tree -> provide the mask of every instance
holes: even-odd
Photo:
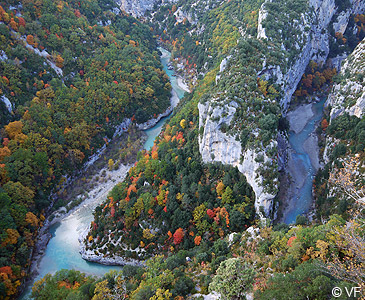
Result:
[[[179,245],[182,241],[184,237],[184,232],[182,228],[178,228],[173,235],[174,243],[175,245]]]
[[[113,159],[109,159],[108,162],[108,167],[110,171],[113,169],[114,163]]]
[[[20,121],[13,121],[15,122],[10,122],[9,124],[5,126],[5,130],[7,134],[10,138],[10,139],[14,139],[18,134],[22,133],[23,123]]]
[[[194,239],[194,241],[195,245],[199,246],[201,242],[202,238],[201,236],[196,236]]]
[[[158,288],[156,291],[156,294],[150,298],[148,299],[151,300],[168,300],[172,297],[172,293],[169,292],[169,290],[166,290]]]
[[[326,130],[329,124],[328,123],[327,119],[323,119],[321,123],[321,127],[323,131],[327,131]]]
[[[34,227],[38,227],[39,223],[39,219],[31,212],[28,212],[26,215],[26,219],[25,219],[27,223]]]
[[[29,188],[23,185],[19,182],[8,181],[3,187],[4,189],[12,199],[15,203],[23,205],[27,207],[34,205],[34,192]]]
[[[60,68],[63,68],[64,64],[64,59],[59,55],[57,55],[55,59],[56,66]]]
[[[27,35],[26,40],[29,45],[34,45],[34,36],[32,35]]]
[[[209,286],[209,290],[219,292],[222,296],[223,299],[245,299],[245,294],[250,290],[252,286],[254,281],[255,273],[254,269],[250,267],[246,264],[239,258],[231,258],[222,262],[217,270],[216,274],[213,279]]]
[[[363,290],[365,289],[365,241],[363,229],[365,225],[365,219],[360,217],[356,217],[351,220],[345,225],[341,227],[336,227],[333,231],[333,239],[341,255],[334,254],[331,258],[327,260],[327,272],[339,279],[355,283]]]
[[[350,158],[344,162],[344,168],[336,169],[330,173],[329,182],[333,184],[336,188],[340,188],[343,192],[357,203],[361,205],[365,205],[365,190],[362,185],[361,176],[359,176],[363,163],[359,155]]]
[[[216,189],[217,194],[220,196],[221,196],[225,188],[225,187],[222,181],[220,181],[217,186]]]
[[[222,195],[222,204],[229,204],[234,201],[233,197],[233,193],[232,189],[228,186],[227,186],[223,194]]]
[[[180,125],[184,130],[186,126],[186,122],[187,123],[185,119],[183,119],[180,121]]]

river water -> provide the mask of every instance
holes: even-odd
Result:
[[[82,259],[79,253],[79,243],[78,238],[83,231],[87,228],[93,219],[92,213],[97,206],[106,199],[107,194],[117,182],[111,184],[109,190],[107,187],[102,193],[98,193],[98,197],[88,200],[73,213],[56,224],[50,227],[50,231],[52,237],[48,244],[44,255],[39,263],[39,273],[35,280],[40,279],[49,273],[53,274],[57,271],[63,269],[75,269],[90,275],[101,276],[111,270],[117,270],[123,268],[120,266],[107,266],[86,261]],[[174,107],[183,96],[185,91],[177,85],[177,78],[171,75],[175,72],[166,68],[171,56],[170,52],[160,48],[162,53],[161,60],[165,71],[170,78],[172,89],[172,97],[171,101]],[[172,116],[171,115],[163,118],[153,127],[145,131],[148,137],[145,143],[144,148],[148,150],[153,146],[153,142],[155,138],[160,132],[164,123]],[[19,299],[30,299],[31,288],[30,285]],[[127,168],[118,173],[127,174]],[[119,177],[120,182],[125,178]]]
[[[288,224],[296,222],[296,216],[308,213],[313,202],[312,192],[313,180],[316,174],[316,170],[313,166],[309,155],[304,148],[304,143],[315,130],[318,123],[322,118],[325,99],[322,99],[321,101],[314,104],[312,106],[313,115],[302,130],[298,133],[290,132],[289,137],[289,142],[294,152],[292,157],[298,168],[303,168],[303,170],[299,170],[307,175],[301,188],[298,189],[292,199],[290,199],[290,207],[287,211],[284,217],[284,222]]]

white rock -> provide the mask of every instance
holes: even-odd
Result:
[[[4,95],[2,95],[1,97],[0,95],[0,100],[4,103],[9,112],[12,112],[12,104],[8,98]]]
[[[360,76],[358,79],[356,74],[363,74],[365,67],[365,40],[363,40],[355,49],[353,53],[344,61],[340,74],[345,77],[346,72],[350,77],[337,84],[334,85],[330,94],[325,104],[327,106],[331,106],[330,118],[332,119],[346,112],[359,118],[364,114],[365,104],[365,99],[364,78],[360,82]]]
[[[204,127],[203,135],[199,137],[199,148],[202,158],[205,163],[215,161],[231,165],[238,168],[239,171],[244,174],[248,182],[255,192],[255,208],[258,213],[261,205],[268,216],[272,208],[272,201],[275,196],[265,192],[262,183],[263,178],[260,176],[258,170],[261,164],[254,159],[259,155],[263,156],[265,162],[269,160],[265,153],[256,150],[248,149],[243,153],[241,143],[234,138],[220,131],[221,124],[225,124],[229,125],[233,118],[237,105],[234,101],[228,104],[230,105],[220,106],[212,100],[204,104],[198,103],[199,115],[199,127]],[[214,119],[219,117],[218,123]],[[243,160],[241,162],[241,156],[243,156]]]

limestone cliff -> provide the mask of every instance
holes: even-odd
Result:
[[[329,113],[331,121],[341,115],[345,113],[361,118],[364,116],[365,108],[365,79],[363,74],[365,66],[365,39],[356,48],[353,52],[344,62],[339,75],[338,83],[334,85],[330,94],[325,104],[330,109]],[[339,140],[333,137],[327,137],[326,141],[326,145],[323,156],[324,162],[327,163],[331,160],[329,158],[335,145],[339,143]]]
[[[299,19],[295,20],[290,24],[298,34],[293,41],[295,44],[289,43],[281,46],[283,52],[294,53],[292,60],[286,59],[286,64],[270,65],[266,66],[258,73],[262,76],[264,75],[267,79],[271,78],[275,78],[277,83],[282,86],[283,96],[281,100],[281,105],[285,113],[290,103],[291,98],[304,72],[306,67],[310,60],[314,60],[318,62],[324,62],[328,56],[329,50],[329,45],[327,28],[336,11],[335,0],[326,0],[322,1],[316,0],[310,0],[308,9],[301,15]],[[270,14],[266,7],[267,3],[271,3],[271,1],[267,1],[262,6],[259,13],[258,28],[257,38],[271,40],[273,39],[266,31],[265,27],[267,26],[266,19]],[[280,40],[286,40],[283,35]]]
[[[363,115],[365,107],[365,79],[363,74],[365,67],[365,40],[363,40],[355,49],[353,53],[344,61],[340,74],[340,81],[334,85],[331,93],[326,102],[326,106],[331,106],[330,117],[332,119],[346,112],[359,118]]]
[[[272,208],[272,200],[275,195],[265,192],[262,182],[262,178],[259,174],[260,164],[270,161],[265,152],[256,149],[252,149],[242,152],[242,148],[241,143],[232,136],[227,135],[220,130],[222,124],[230,124],[237,107],[237,103],[232,102],[228,105],[220,106],[214,101],[209,101],[204,104],[199,103],[198,107],[199,111],[199,126],[204,128],[203,134],[199,138],[199,149],[204,162],[221,162],[224,164],[229,164],[238,168],[246,177],[247,181],[252,187],[255,193],[255,207],[257,212],[260,212],[260,207],[263,207],[265,214],[268,216]],[[224,114],[228,116],[219,118],[218,123],[214,120]],[[261,157],[259,164],[257,157]]]
[[[157,0],[119,0],[121,9],[125,11],[135,17],[140,17],[144,15],[147,10],[151,10],[153,8],[154,4],[158,2]]]

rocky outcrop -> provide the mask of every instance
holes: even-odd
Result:
[[[87,250],[86,247],[86,243],[84,240],[86,236],[88,233],[88,229],[81,234],[79,238],[80,248],[79,252],[84,260],[101,264],[106,265],[128,265],[143,266],[143,262],[142,262],[138,260],[119,256],[110,254],[102,255],[96,251],[94,250]]]
[[[263,22],[266,18],[268,13],[267,12],[265,8],[264,3],[261,7],[261,8],[259,11],[258,23],[257,34],[257,39],[267,39],[267,38],[266,34],[265,29],[262,24],[263,24]]]
[[[365,67],[365,40],[363,40],[355,49],[353,53],[345,60],[340,73],[342,79],[339,83],[334,85],[325,105],[331,107],[330,115],[332,119],[346,112],[359,118],[363,115],[365,107],[365,79],[363,75]]]
[[[151,10],[152,10],[154,6],[156,3],[161,4],[172,2],[174,2],[174,0],[164,0],[160,1],[156,0],[119,0],[120,7],[121,9],[135,17],[140,17],[144,15],[146,11]]]
[[[9,112],[12,112],[12,104],[8,98],[6,96],[2,95],[0,98],[0,99],[5,105]]]
[[[204,128],[203,134],[199,138],[199,149],[204,162],[220,162],[224,164],[229,164],[238,168],[246,177],[247,181],[252,187],[255,193],[255,208],[259,213],[261,205],[268,216],[272,208],[272,201],[275,195],[270,194],[265,191],[262,183],[263,179],[259,173],[259,168],[262,163],[257,162],[256,159],[259,156],[263,158],[264,162],[268,162],[269,158],[266,156],[265,152],[254,149],[247,149],[243,153],[241,143],[232,136],[230,136],[220,130],[222,124],[230,125],[238,104],[232,102],[223,106],[212,100],[206,103],[198,105],[199,113],[199,126]]]
[[[146,11],[152,9],[157,0],[120,0],[120,7],[121,9],[135,17],[139,17],[143,16]]]
[[[153,118],[143,123],[137,124],[137,128],[140,130],[146,130],[156,125],[162,118],[167,116],[171,114],[173,110],[173,107],[171,106],[169,106],[166,111],[160,114],[155,118]]]
[[[216,84],[217,84],[222,75],[222,74],[226,68],[227,66],[228,61],[230,60],[232,56],[230,55],[228,56],[222,60],[221,65],[220,63],[220,67],[219,74],[216,75]]]

